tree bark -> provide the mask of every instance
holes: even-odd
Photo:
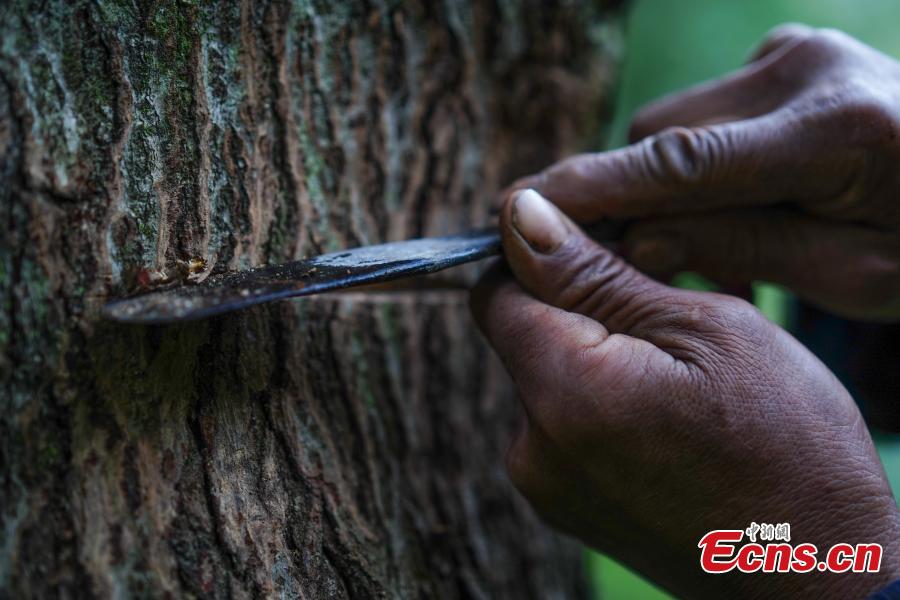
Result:
[[[182,285],[184,262],[201,258],[213,272],[287,260],[361,244],[454,232],[489,221],[488,204],[501,185],[593,140],[601,126],[619,52],[621,11],[616,2],[418,1],[199,2],[192,0],[6,2],[0,10],[0,444],[0,596],[405,597],[578,597],[585,593],[577,545],[550,533],[511,488],[502,470],[503,451],[518,415],[510,383],[469,322],[464,291],[360,292],[278,303],[184,326],[134,327],[102,322],[97,311],[106,300],[159,285]]]

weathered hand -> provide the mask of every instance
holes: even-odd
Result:
[[[675,289],[646,277],[591,240],[538,193],[527,191],[513,195],[501,213],[504,250],[515,279],[498,267],[473,291],[473,311],[481,328],[512,374],[527,414],[527,424],[508,452],[508,465],[512,481],[548,521],[621,560],[683,597],[851,598],[861,597],[897,574],[899,527],[894,500],[867,430],[852,399],[833,375],[791,336],[765,319],[752,305],[734,297]],[[821,552],[837,542],[876,542],[885,546],[882,572],[876,575],[704,575],[699,566],[698,540],[711,529],[741,529],[753,521],[790,522],[793,541],[816,543]]]
[[[574,156],[515,184],[514,188],[534,187],[578,221],[585,222],[605,216],[653,217],[631,230],[626,249],[631,261],[646,271],[662,276],[677,270],[695,270],[728,285],[760,279],[784,284],[811,302],[840,315],[877,319],[900,319],[900,63],[839,32],[791,25],[774,30],[743,69],[722,79],[687,90],[649,105],[634,118],[631,138],[639,143],[613,152]]]

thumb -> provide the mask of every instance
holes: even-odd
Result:
[[[584,315],[603,323],[611,333],[638,334],[635,330],[648,314],[659,308],[658,302],[679,292],[643,275],[614,254],[585,235],[583,231],[550,202],[533,189],[526,189],[511,196],[501,212],[501,233],[505,255],[511,269],[524,288],[541,301],[564,310]]]

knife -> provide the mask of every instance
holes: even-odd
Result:
[[[164,324],[201,319],[280,299],[310,295],[345,288],[432,273],[502,253],[500,237],[497,228],[487,228],[450,236],[425,238],[360,247],[282,264],[265,266],[210,277],[201,283],[153,292],[107,303],[102,310],[102,316],[119,322],[141,324]],[[603,221],[588,228],[588,233],[600,242],[619,240],[625,225],[622,221]]]

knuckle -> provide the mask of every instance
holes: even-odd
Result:
[[[564,309],[583,315],[589,316],[601,322],[613,314],[619,314],[623,312],[630,297],[634,296],[640,283],[637,273],[618,257],[608,252],[573,248],[565,257],[567,266],[557,287],[560,291],[559,302]]]
[[[569,216],[577,220],[591,217],[593,209],[589,201],[597,191],[597,180],[601,177],[603,170],[602,159],[598,159],[597,155],[587,154],[580,154],[569,157],[541,172],[538,177],[535,187],[546,197],[562,208]]]
[[[839,57],[845,53],[849,36],[835,29],[821,28],[812,31],[798,42],[792,49],[791,53],[798,57],[810,59],[814,62],[821,60],[831,60]]]
[[[810,36],[814,31],[811,27],[796,23],[786,23],[775,27],[769,30],[763,38],[755,52],[754,56],[757,59],[771,55],[778,50],[795,45]]]
[[[602,291],[609,282],[617,278],[624,268],[624,264],[609,253],[585,252],[578,248],[572,248],[565,258],[568,265],[564,273],[564,280],[561,286],[561,301],[564,306],[574,312],[586,314],[587,305],[592,296]]]
[[[778,25],[770,29],[764,36],[763,44],[781,43],[781,42],[804,39],[814,32],[812,28],[804,24],[791,22]]]
[[[831,50],[844,48],[852,38],[845,33],[837,29],[826,27],[816,29],[809,38],[813,43],[814,47],[821,49],[827,49]]]
[[[672,127],[648,139],[644,146],[644,163],[647,167],[649,177],[656,181],[681,187],[692,187],[709,181],[724,160],[727,153],[728,139],[721,128],[709,127],[688,128],[680,127]]]
[[[851,141],[864,146],[885,145],[895,142],[898,136],[898,110],[893,104],[873,90],[861,90],[866,84],[854,84],[856,90],[852,93],[846,94],[844,100],[835,107],[830,116],[838,125],[846,137]]]
[[[717,300],[708,310],[724,328],[732,328],[737,324],[747,323],[754,327],[760,320],[764,319],[761,312],[751,303],[744,299],[736,296],[726,295],[720,295]]]
[[[581,390],[589,386],[598,373],[605,373],[611,371],[608,367],[609,363],[609,348],[604,346],[609,341],[609,337],[599,333],[592,333],[586,335],[582,334],[570,344],[564,353],[563,358],[566,370],[566,379],[573,394],[577,394]]]
[[[627,394],[632,377],[643,370],[644,358],[635,354],[634,345],[627,343],[627,338],[618,333],[608,337],[600,343],[589,345],[585,344],[579,350],[580,355],[576,364],[579,370],[577,373],[579,381],[583,382],[582,389],[591,389],[595,385],[599,386],[606,391],[608,395],[614,397]]]
[[[783,40],[778,45],[783,50],[773,57],[761,71],[759,75],[770,81],[784,85],[808,81],[819,73],[840,61],[847,51],[847,36],[835,30],[821,29],[807,29],[805,33],[798,32]]]
[[[689,330],[699,332],[703,337],[717,346],[732,351],[737,346],[748,349],[762,346],[765,342],[763,333],[768,327],[768,322],[763,314],[752,304],[738,297],[727,295],[715,295],[712,300],[698,303],[686,311],[681,324]]]
[[[563,189],[582,187],[591,180],[590,154],[580,154],[566,158],[538,174],[537,189],[553,194]]]
[[[819,54],[823,52],[830,52],[839,42],[838,37],[839,33],[835,30],[826,28],[820,28],[813,32],[803,40],[805,44],[803,51]]]

